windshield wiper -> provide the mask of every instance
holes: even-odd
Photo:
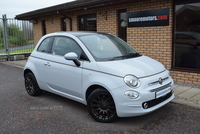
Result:
[[[126,55],[114,57],[108,60],[112,60],[123,59],[132,58],[140,56],[142,56],[138,53],[134,53],[132,54]]]
[[[132,54],[126,55],[126,58],[132,58],[140,56],[142,56],[138,53],[134,53]]]
[[[127,57],[125,56],[116,56],[118,57],[114,57],[108,60],[114,60],[121,59],[125,59]]]

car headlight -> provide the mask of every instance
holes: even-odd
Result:
[[[140,86],[140,82],[137,77],[136,77],[132,75],[126,75],[124,78],[124,82],[130,87],[132,88],[136,88]]]

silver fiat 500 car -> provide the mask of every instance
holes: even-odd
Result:
[[[60,95],[87,105],[89,113],[96,121],[103,122],[110,122],[114,120],[118,117],[127,117],[143,115],[151,112],[163,106],[168,103],[174,98],[173,87],[174,82],[170,76],[168,71],[162,64],[157,61],[143,55],[140,55],[135,49],[119,38],[113,35],[103,33],[91,32],[59,32],[46,35],[42,37],[31,54],[24,68],[25,87],[29,95],[34,96],[39,95],[43,90]]]

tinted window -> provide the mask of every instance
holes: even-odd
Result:
[[[66,21],[67,23],[67,21],[65,17],[61,18],[61,31],[67,31]]]
[[[127,15],[126,10],[119,10],[118,13],[118,27],[119,31],[118,29],[119,33],[119,37],[125,41],[127,41]]]
[[[44,39],[40,45],[37,50],[41,52],[48,52],[48,48],[50,41],[51,38],[47,38],[45,39]]]
[[[195,40],[195,38],[189,35],[179,34],[174,35],[176,36],[175,39],[178,40]]]
[[[79,46],[73,39],[65,37],[55,37],[54,40],[51,53],[55,55],[59,55],[63,56],[68,53],[71,52],[73,52],[77,54],[78,55],[78,59],[85,59],[85,55],[84,57],[82,50]]]
[[[191,3],[187,3],[178,5],[175,5],[175,31],[174,36],[175,34],[174,41],[174,52],[173,67],[176,67],[184,69],[199,69],[200,71],[200,14],[200,2],[196,3]]]
[[[45,35],[46,35],[46,20],[42,20],[42,34]]]
[[[96,20],[96,14],[89,14],[87,15],[83,15],[79,16],[79,30],[82,31],[96,31],[97,24],[95,23],[97,23]]]

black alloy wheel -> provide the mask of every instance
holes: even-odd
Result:
[[[32,96],[36,96],[40,94],[41,92],[41,91],[37,83],[35,76],[31,73],[30,72],[26,74],[25,77],[25,87],[28,94]]]
[[[108,91],[104,89],[100,88],[92,92],[87,101],[87,105],[89,113],[96,121],[106,123],[114,121],[117,117],[117,115],[114,101],[112,97]]]

